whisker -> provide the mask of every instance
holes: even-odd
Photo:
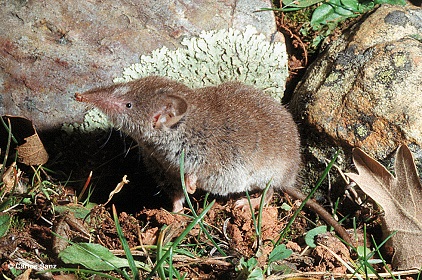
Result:
[[[108,135],[104,143],[99,146],[100,149],[103,149],[109,141],[111,138],[112,133],[113,129],[111,128],[110,127]]]

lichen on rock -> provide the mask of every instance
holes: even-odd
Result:
[[[85,133],[89,133],[94,132],[99,130],[105,130],[111,127],[110,123],[107,116],[98,109],[94,108],[85,113],[84,119],[82,123],[71,123],[73,124],[66,123],[62,125],[61,130],[65,132],[70,135],[75,132]]]
[[[288,75],[287,62],[287,55],[284,44],[280,42],[269,42],[263,34],[259,34],[254,26],[247,26],[245,33],[232,28],[215,31],[204,31],[197,37],[185,38],[181,43],[184,47],[172,51],[165,47],[155,50],[149,55],[142,55],[139,62],[124,69],[122,77],[114,79],[116,83],[129,81],[151,75],[165,76],[181,82],[193,88],[220,84],[224,82],[236,80],[255,86],[269,93],[274,97],[281,100],[285,89],[285,82]]]

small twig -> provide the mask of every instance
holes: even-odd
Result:
[[[290,38],[293,38],[299,42],[299,46],[300,45],[303,52],[304,60],[304,64],[302,68],[305,68],[308,64],[308,53],[305,45],[298,35],[294,34],[290,29],[283,24],[278,25],[290,35]],[[301,68],[294,68],[296,69],[292,69],[292,70],[296,70]]]
[[[81,192],[78,197],[78,201],[82,201],[81,200],[89,185],[91,181],[93,172],[91,170],[90,173],[87,179]]]

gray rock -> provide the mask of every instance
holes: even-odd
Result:
[[[305,123],[328,135],[339,144],[345,147],[361,147],[370,154],[379,158],[384,158],[398,147],[399,143],[422,145],[422,8],[408,6],[404,7],[384,5],[371,14],[361,23],[356,25],[332,43],[326,50],[308,69],[304,78],[295,90],[291,106],[296,115]]]
[[[252,25],[270,41],[277,32],[273,12],[254,12],[261,8],[270,7],[271,3],[267,0],[214,1],[210,0],[180,1],[104,1],[100,2],[78,1],[1,1],[0,9],[0,114],[22,115],[31,119],[40,131],[60,127],[63,122],[82,121],[84,107],[73,100],[73,93],[97,86],[112,84],[113,78],[121,76],[123,68],[140,61],[139,56],[164,46],[170,49],[177,49],[184,38],[199,35],[202,30],[214,30],[234,28],[244,31],[247,25]]]

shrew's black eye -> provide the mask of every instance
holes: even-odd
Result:
[[[133,107],[132,106],[132,103],[126,103],[126,107],[129,108]]]

